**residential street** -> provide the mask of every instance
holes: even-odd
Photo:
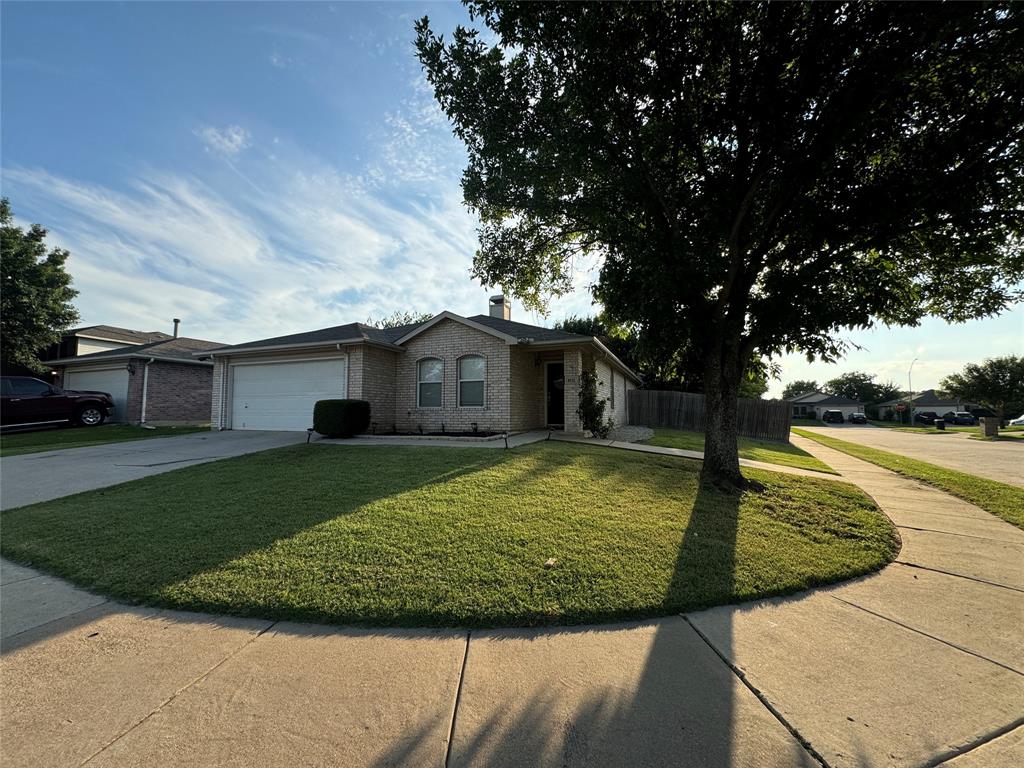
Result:
[[[868,491],[898,525],[904,544],[896,563],[873,576],[799,595],[638,623],[591,627],[480,631],[351,629],[221,617],[118,605],[31,570],[3,562],[2,728],[5,766],[118,765],[582,766],[586,765],[827,766],[893,765],[1018,766],[1024,757],[1021,703],[1024,698],[1024,532],[962,501],[798,437],[798,443]]]
[[[836,425],[809,427],[796,424],[799,428],[822,433],[837,438],[900,454],[948,468],[1024,487],[1024,439],[991,442],[969,439],[968,433],[930,434],[913,434],[892,429],[853,425]]]

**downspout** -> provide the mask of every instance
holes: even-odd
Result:
[[[144,364],[143,385],[141,405],[140,424],[144,426],[146,423],[146,415],[148,388],[148,368],[151,363],[154,362],[155,358],[151,358]]]

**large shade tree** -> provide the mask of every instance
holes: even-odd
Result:
[[[1000,418],[1015,417],[1024,412],[1024,356],[1009,355],[984,360],[981,364],[972,363],[966,365],[962,371],[944,378],[940,385],[942,390],[964,400],[977,402],[995,409]]]
[[[875,404],[898,398],[903,394],[898,385],[891,381],[881,382],[876,381],[877,376],[865,372],[853,371],[838,376],[830,380],[825,384],[824,389],[828,393],[858,401],[867,404]]]
[[[64,267],[70,252],[59,248],[48,249],[46,242],[47,231],[38,224],[31,225],[27,231],[15,225],[9,201],[3,198],[0,202],[0,365],[6,370],[18,366],[41,371],[44,367],[38,358],[39,351],[59,340],[61,333],[77,321],[79,316],[71,302],[78,292],[72,288],[72,279]]]
[[[1019,298],[1024,265],[1021,247],[1024,107],[1024,7],[1012,4],[850,3],[523,3],[484,1],[468,3],[472,20],[487,33],[460,27],[446,39],[424,17],[417,25],[417,51],[438,101],[469,151],[462,184],[466,202],[481,218],[474,274],[486,284],[500,284],[534,308],[570,288],[573,267],[585,253],[602,260],[595,294],[615,320],[636,323],[648,344],[696,350],[704,365],[707,424],[704,472],[715,480],[742,484],[736,450],[736,397],[745,361],[794,350],[832,361],[844,352],[839,328],[865,328],[876,322],[911,325],[930,313],[956,322],[998,312]]]

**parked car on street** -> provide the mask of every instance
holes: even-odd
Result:
[[[856,424],[868,424],[868,419],[865,413],[851,413],[847,419],[849,423]]]
[[[1024,426],[1024,413],[1019,418],[1012,419],[1008,422],[1009,426]]]
[[[825,410],[822,415],[822,421],[825,423],[837,423],[842,424],[845,420],[842,411],[838,410]]]
[[[932,425],[941,417],[935,412],[919,412],[914,415],[914,423]]]
[[[49,425],[69,422],[75,424],[88,427],[100,425],[113,414],[114,403],[111,395],[107,392],[66,390],[36,378],[21,376],[0,376],[0,424],[5,427],[12,426]]]
[[[978,421],[976,417],[969,412],[949,412],[943,415],[943,420],[950,424],[972,426],[977,425]]]

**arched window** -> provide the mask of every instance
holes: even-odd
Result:
[[[442,360],[435,358],[426,358],[418,361],[417,398],[417,406],[421,408],[438,408],[442,407],[443,364]]]
[[[486,369],[485,357],[478,355],[467,355],[458,360],[458,406],[463,407],[484,407],[484,400]]]

